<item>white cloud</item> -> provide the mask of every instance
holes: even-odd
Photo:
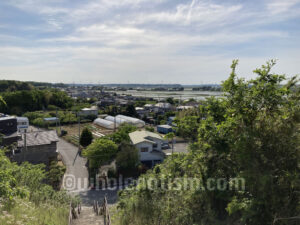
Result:
[[[178,25],[178,24],[187,25],[194,23],[206,24],[216,22],[222,23],[226,20],[234,18],[234,14],[242,9],[242,5],[234,5],[226,6],[218,4],[211,3],[210,1],[203,1],[193,0],[192,2],[185,4],[179,4],[175,10],[165,11],[140,16],[139,21],[141,23],[146,22],[150,22],[152,21],[162,23],[170,23]]]
[[[270,14],[278,14],[283,13],[288,11],[294,6],[300,2],[299,0],[271,0],[273,1],[268,1],[266,5],[268,10],[272,13]]]

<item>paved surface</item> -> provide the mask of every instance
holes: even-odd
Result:
[[[174,153],[187,153],[188,151],[188,145],[190,144],[186,143],[175,143],[174,146],[174,150],[173,148]],[[172,144],[169,144],[169,147],[171,148],[163,150],[166,154],[169,153],[171,154],[172,152]]]
[[[94,200],[103,201],[104,197],[107,196],[108,204],[115,204],[117,201],[117,194],[118,190],[91,190],[89,187],[89,178],[87,166],[87,160],[79,155],[78,154],[78,148],[72,144],[71,144],[60,138],[57,148],[63,159],[64,164],[65,164],[67,169],[64,178],[63,183],[63,187],[67,190],[72,194],[76,195],[77,193],[81,198],[83,206],[89,206],[89,207],[93,205]]]

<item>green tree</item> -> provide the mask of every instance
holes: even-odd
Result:
[[[4,100],[2,96],[0,96],[0,107],[6,106],[6,102]]]
[[[87,127],[85,128],[84,128],[81,134],[80,139],[80,145],[83,145],[81,146],[86,147],[92,143],[93,137],[92,133]]]
[[[139,166],[139,157],[137,148],[134,145],[124,142],[120,144],[119,148],[119,152],[117,153],[116,160],[116,165],[119,172],[124,175],[136,175],[137,169],[138,164]]]
[[[59,189],[59,185],[66,170],[65,166],[63,166],[59,165],[56,161],[52,161],[50,165],[49,172],[47,177],[50,184],[53,188],[57,190]]]
[[[173,154],[174,146],[174,140],[175,134],[172,132],[168,133],[163,137],[169,141],[170,140],[171,140],[172,146],[172,152]]]
[[[213,179],[224,178],[228,181],[232,178],[244,179],[246,187],[237,189],[229,189],[230,181],[227,185],[225,190],[217,189],[194,189],[174,191],[170,190],[150,190],[141,188],[143,184],[139,184],[137,189],[121,193],[120,202],[120,216],[122,224],[187,224],[203,224],[207,225],[220,224],[230,224],[255,225],[272,224],[275,220],[277,225],[287,224],[285,220],[276,220],[280,218],[292,218],[299,215],[299,152],[300,92],[296,77],[286,80],[285,76],[271,73],[272,67],[276,64],[273,60],[253,72],[258,76],[248,81],[237,77],[236,72],[237,60],[232,63],[232,71],[229,78],[223,84],[224,98],[218,99],[211,98],[195,112],[180,118],[178,125],[183,135],[196,135],[187,155],[175,155],[145,175],[146,179],[168,179],[175,182],[176,178],[185,177],[195,178],[205,185]],[[296,225],[300,220],[290,219],[288,224]]]
[[[173,105],[174,103],[175,105],[174,99],[171,97],[170,97],[166,99],[166,103],[167,102]]]
[[[110,135],[109,135],[105,137],[112,140],[117,144],[121,144],[123,142],[130,142],[129,133],[136,131],[138,129],[135,126],[128,124],[125,123],[118,127],[118,131]]]
[[[104,138],[101,138],[97,139],[91,144],[83,151],[83,156],[87,157],[90,163],[90,168],[98,168],[104,164],[110,162],[116,155],[118,148],[118,146],[112,141]]]
[[[135,109],[135,106],[131,104],[126,106],[125,114],[128,116],[137,117],[138,115]]]

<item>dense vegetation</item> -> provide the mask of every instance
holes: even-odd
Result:
[[[0,80],[0,92],[16,91],[27,90],[32,90],[36,87],[41,88],[46,88],[64,87],[67,85],[60,83],[56,84],[41,82],[27,82],[11,80]]]
[[[189,153],[185,155],[181,154],[174,155],[142,177],[147,180],[154,179],[158,181],[156,189],[145,188],[145,183],[139,183],[137,188],[133,190],[125,190],[120,193],[119,212],[120,224],[125,225],[143,224],[148,225],[164,225],[168,224],[177,225],[199,224],[203,225],[230,224],[264,225],[271,224],[281,225],[285,224],[294,225],[299,224],[299,220],[292,219],[300,214],[299,201],[299,148],[300,92],[296,85],[296,77],[286,80],[285,76],[272,74],[271,70],[275,63],[272,61],[254,71],[258,75],[255,79],[248,81],[238,78],[235,72],[237,61],[233,61],[231,76],[223,84],[226,98],[217,99],[211,98],[197,110],[184,115],[177,121],[180,132],[192,141]],[[217,188],[190,188],[186,190],[179,188],[182,183],[178,178],[196,178],[204,187],[214,179],[221,178],[229,182],[234,178],[240,178],[244,180],[244,188],[233,189],[228,187],[230,183],[226,185],[225,189]],[[168,189],[175,185],[176,189]],[[169,188],[164,188],[167,182]]]
[[[23,113],[46,109],[51,106],[55,108],[58,107],[63,109],[70,108],[73,104],[73,100],[64,92],[55,89],[43,90],[32,89],[34,90],[25,90],[21,91],[5,92],[1,93],[2,96],[7,105],[1,106],[0,111],[6,113],[11,114],[22,115]]]
[[[68,218],[68,206],[71,199],[64,191],[56,191],[50,186],[45,183],[48,177],[43,165],[33,165],[26,162],[20,165],[11,162],[5,155],[3,150],[0,150],[0,224],[6,225],[7,224],[18,224],[35,225],[50,224],[63,225],[67,224]],[[54,171],[59,167],[53,165],[51,178],[55,178],[61,171]],[[50,182],[56,183],[58,180],[50,180]]]

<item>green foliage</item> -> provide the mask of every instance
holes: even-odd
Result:
[[[124,175],[132,175],[137,173],[137,168],[139,164],[139,158],[138,151],[135,147],[134,145],[127,143],[121,143],[119,147],[119,152],[117,153],[116,160],[116,165],[119,173],[120,173]]]
[[[60,183],[62,179],[62,178],[66,171],[66,167],[58,164],[56,161],[52,161],[50,165],[49,172],[47,177],[50,184],[54,189],[58,190],[59,188]]]
[[[133,117],[137,117],[138,115],[135,109],[134,105],[130,105],[132,104],[126,106],[126,108],[125,115]]]
[[[97,139],[91,144],[83,151],[83,155],[88,158],[90,164],[90,168],[98,168],[104,164],[110,162],[116,155],[118,147],[114,142],[105,138],[100,138],[98,139]]]
[[[154,132],[155,131],[154,127],[148,126],[146,126],[145,129],[147,131]]]
[[[166,103],[167,102],[173,105],[174,103],[175,105],[174,99],[171,97],[170,97],[166,99]]]
[[[125,124],[120,125],[117,131],[117,132],[114,133],[105,137],[106,138],[113,140],[116,144],[121,144],[123,142],[130,142],[129,133],[136,131],[138,129],[134,126],[129,124],[123,123]]]
[[[34,89],[33,85],[29,83],[25,82],[18,81],[6,80],[0,80],[0,92],[10,92],[20,90],[30,90]]]
[[[86,147],[92,143],[93,137],[92,133],[87,127],[85,128],[84,128],[81,134],[80,139],[80,145],[83,145],[81,146]]]
[[[0,106],[3,107],[7,105],[2,96],[0,96]]]
[[[12,114],[21,115],[26,112],[30,112],[34,111],[41,110],[48,107],[48,105],[52,105],[63,109],[71,107],[74,101],[64,92],[53,89],[47,90],[40,90],[34,89],[32,90],[28,90],[5,92],[2,93],[2,96],[6,103],[8,107],[0,106],[0,110],[6,113]]]
[[[271,68],[275,65],[274,60],[254,71],[258,77],[248,81],[238,78],[235,72],[237,61],[232,63],[232,72],[229,78],[223,83],[224,97],[220,99],[210,98],[198,110],[193,110],[177,116],[177,121],[179,133],[193,141],[188,154],[184,155],[174,155],[145,175],[144,178],[169,179],[174,182],[176,178],[190,177],[196,178],[205,184],[212,178],[243,178],[245,182],[245,189],[211,190],[192,189],[179,191],[158,189],[152,190],[141,188],[143,184],[139,184],[137,189],[121,192],[119,207],[120,211],[120,224],[162,224],[182,225],[195,224],[241,224],[254,225],[272,224],[275,219],[293,217],[299,215],[299,151],[300,93],[296,76],[287,81],[284,76],[271,73]],[[300,220],[289,220],[289,224],[295,225]],[[279,221],[275,224],[288,224],[283,221]]]
[[[57,203],[62,205],[66,204],[70,201],[70,197],[63,191],[59,192],[54,191],[52,187],[44,183],[48,177],[43,164],[38,165],[34,165],[27,162],[24,163],[19,166],[15,163],[10,162],[10,161],[4,154],[3,149],[0,152],[0,203],[6,207],[11,208],[14,204],[16,199],[24,198],[38,205],[46,201],[52,204]]]

